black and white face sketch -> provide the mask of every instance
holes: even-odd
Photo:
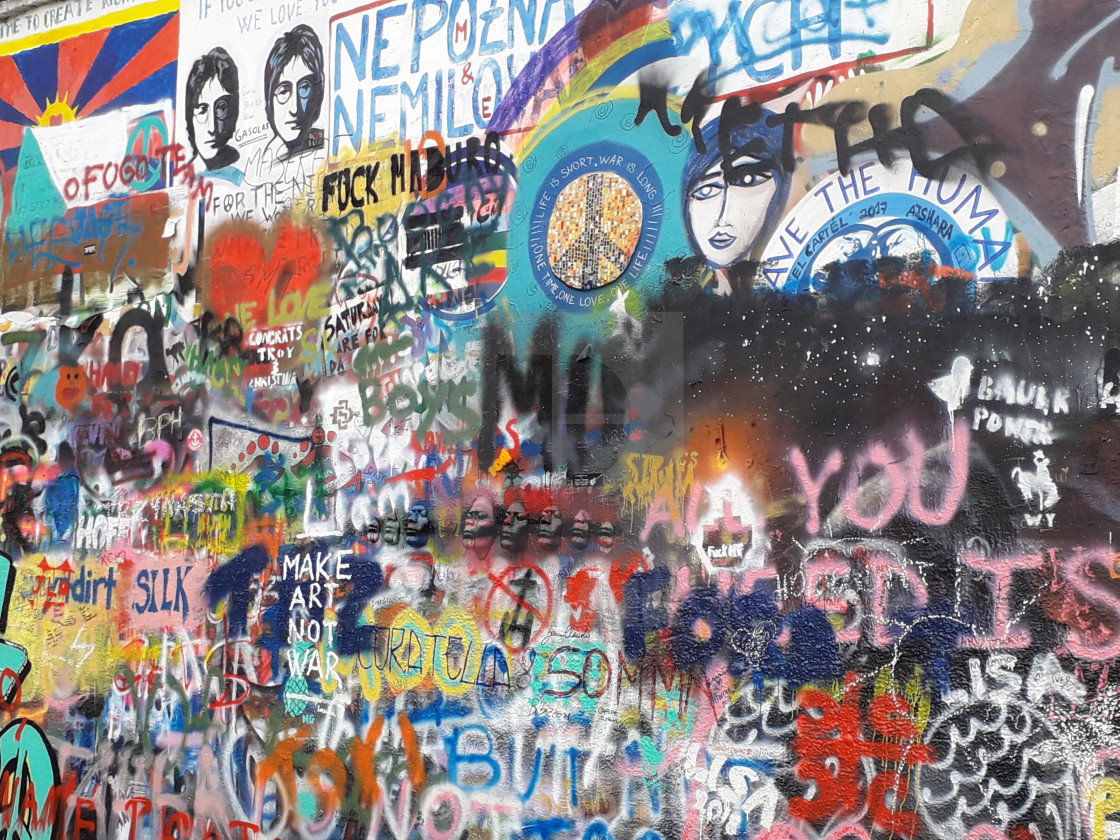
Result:
[[[275,41],[266,63],[264,81],[266,113],[275,138],[284,144],[278,155],[280,161],[323,147],[323,130],[313,127],[321,113],[324,91],[324,65],[323,52],[319,38],[309,26],[301,23]]]
[[[203,160],[207,170],[217,170],[234,164],[239,158],[239,152],[229,145],[236,128],[239,112],[239,88],[237,67],[230,55],[222,48],[215,48],[195,61],[192,66],[185,85],[185,100],[188,137],[195,155]]]

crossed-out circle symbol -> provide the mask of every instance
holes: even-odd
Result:
[[[548,627],[553,607],[553,590],[548,578],[538,566],[530,564],[507,567],[500,575],[491,574],[492,587],[486,601],[485,618],[487,629],[493,637],[502,639],[511,651],[519,652],[537,641]],[[515,622],[522,616],[534,625],[531,632],[523,632],[524,644],[515,644],[510,640],[511,630],[521,626]],[[503,618],[496,628],[493,619],[496,611],[500,612]],[[544,604],[540,604],[542,591]]]

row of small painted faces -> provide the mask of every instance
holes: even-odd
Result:
[[[484,494],[473,498],[463,517],[460,531],[464,547],[479,553],[487,553],[496,540],[501,548],[510,552],[526,551],[533,539],[535,549],[543,551],[559,551],[566,537],[570,551],[588,551],[594,541],[600,551],[609,552],[615,545],[617,529],[613,520],[594,522],[588,511],[580,509],[569,519],[557,505],[550,505],[531,515],[524,500],[514,498],[505,508],[499,508]],[[432,509],[427,501],[415,501],[407,510],[395,509],[384,511],[373,517],[366,529],[366,536],[372,544],[394,546],[404,543],[408,547],[419,549],[428,543],[432,530]]]

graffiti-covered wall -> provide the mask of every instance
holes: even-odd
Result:
[[[1120,837],[1120,20],[1111,0],[285,0],[70,0],[0,6],[0,836],[38,840],[1098,840]]]

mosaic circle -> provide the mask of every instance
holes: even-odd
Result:
[[[642,231],[643,207],[640,199],[626,179],[616,173],[597,171],[582,176],[566,186],[559,195],[549,221],[547,247],[550,266],[557,278],[572,288],[586,291],[602,287],[618,279],[625,271],[638,246]]]

